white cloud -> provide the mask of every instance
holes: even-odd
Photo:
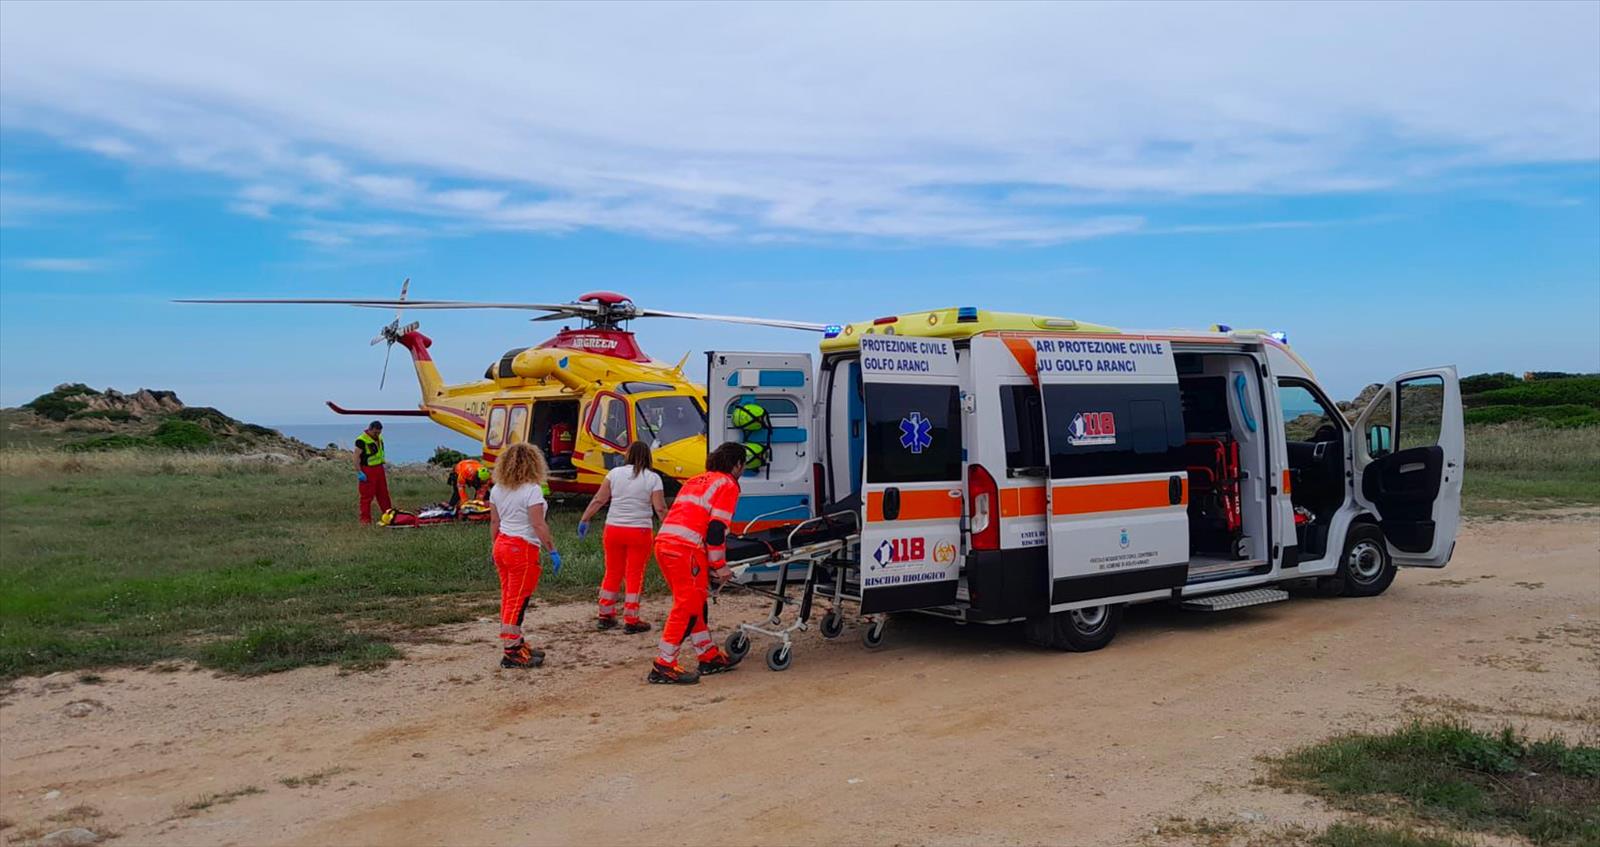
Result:
[[[116,139],[118,151],[281,189],[277,198],[239,197],[234,210],[252,215],[347,204],[494,227],[551,231],[595,227],[665,236],[774,239],[857,238],[1036,244],[1119,233],[1144,225],[1126,209],[1197,196],[1350,192],[1418,185],[1459,169],[1600,159],[1600,4],[1082,4],[587,5],[97,6],[92,18],[70,4],[12,4],[0,35],[1,121],[78,138]]]
[[[105,260],[88,258],[46,257],[17,260],[16,264],[19,268],[30,271],[64,273],[85,273],[103,270],[109,265]]]

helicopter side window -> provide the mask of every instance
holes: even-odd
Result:
[[[526,441],[526,426],[528,415],[528,408],[525,404],[511,407],[506,441],[513,443]]]
[[[603,394],[596,400],[596,407],[589,420],[589,431],[597,438],[618,449],[624,449],[629,442],[630,437],[627,405],[621,398],[612,394]]]
[[[493,449],[501,447],[505,442],[504,432],[507,413],[506,406],[495,406],[491,409],[485,431],[485,437],[484,442],[486,447]]]
[[[671,396],[643,398],[636,402],[636,413],[642,437],[650,439],[655,447],[706,434],[706,417],[692,398],[684,395]]]

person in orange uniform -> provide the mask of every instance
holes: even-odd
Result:
[[[597,627],[604,631],[617,627],[616,602],[622,590],[624,632],[632,634],[648,631],[652,626],[640,618],[640,605],[646,565],[652,551],[652,516],[665,516],[664,482],[652,468],[653,458],[650,446],[642,441],[633,441],[625,455],[625,463],[610,470],[577,523],[577,538],[582,539],[587,535],[590,519],[603,507],[609,507],[603,535],[605,570],[598,597]]]
[[[455,507],[469,500],[485,500],[491,484],[491,470],[476,459],[467,458],[460,461],[455,465],[450,478],[451,489],[450,506]]]
[[[726,561],[725,543],[739,496],[738,476],[743,472],[746,453],[743,444],[728,442],[717,447],[707,458],[707,472],[686,481],[669,509],[655,540],[654,551],[657,564],[671,591],[674,603],[664,625],[657,656],[647,677],[647,682],[663,684],[690,684],[698,682],[698,677],[732,670],[740,661],[721,652],[710,635],[707,617],[710,580],[720,586],[732,577]],[[687,637],[699,658],[696,671],[685,668],[678,663],[680,647]]]
[[[366,429],[356,440],[355,459],[357,473],[360,523],[366,525],[372,524],[371,506],[375,498],[381,515],[392,509],[386,478],[386,469],[381,421],[373,420]]]
[[[524,634],[525,616],[530,597],[536,591],[541,575],[541,552],[549,557],[552,577],[559,574],[562,562],[546,520],[547,504],[541,489],[548,472],[547,462],[538,448],[525,443],[513,443],[499,457],[494,472],[496,484],[490,493],[491,557],[499,576],[501,589],[500,639],[502,646],[501,668],[524,669],[541,666],[545,657],[545,651],[529,647]]]

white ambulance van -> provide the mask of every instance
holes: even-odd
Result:
[[[1112,641],[1126,605],[1161,600],[1213,611],[1287,599],[1277,584],[1313,577],[1346,596],[1381,595],[1402,565],[1442,568],[1451,558],[1459,524],[1464,451],[1462,405],[1454,367],[1409,371],[1391,379],[1351,425],[1284,339],[1259,331],[1127,331],[1061,319],[966,308],[910,313],[827,329],[816,369],[810,355],[712,352],[709,358],[710,443],[749,438],[729,417],[735,406],[757,401],[771,416],[769,464],[744,478],[736,526],[765,518],[856,512],[860,525],[847,552],[863,615],[921,610],[973,623],[1023,622],[1029,640],[1067,650],[1094,650]]]

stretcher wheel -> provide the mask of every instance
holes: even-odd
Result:
[[[826,639],[833,639],[838,637],[843,633],[844,623],[842,616],[836,610],[830,610],[821,619],[819,628],[822,636]]]
[[[793,655],[790,644],[780,643],[773,646],[766,654],[766,663],[771,671],[783,671],[791,667]]]
[[[886,622],[882,621],[877,621],[873,623],[862,632],[862,639],[864,646],[870,649],[876,649],[882,646],[884,639],[884,633],[886,626]]]
[[[748,654],[751,646],[749,635],[742,630],[736,630],[725,640],[725,652],[735,660],[741,659]]]

